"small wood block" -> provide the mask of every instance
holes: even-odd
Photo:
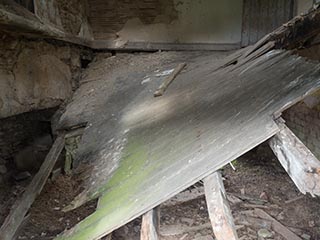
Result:
[[[143,240],[156,240],[160,239],[159,236],[158,231],[159,233],[159,221],[160,223],[159,216],[159,209],[157,208],[155,208],[143,215],[142,219],[141,232],[140,239]]]
[[[209,215],[215,236],[217,240],[239,240],[237,235],[235,226],[229,205],[226,198],[226,192],[223,183],[221,175],[218,171],[203,180],[204,182],[205,193],[207,205],[208,207]]]
[[[281,164],[288,173],[291,178],[300,191],[304,194],[309,193],[313,196],[320,196],[320,162],[313,154],[296,136],[283,122],[277,124],[282,130],[269,140],[269,144],[271,148],[279,160]]]
[[[184,63],[180,63],[177,68],[168,76],[166,78],[159,88],[154,92],[154,97],[158,97],[163,95],[166,90],[173,81],[177,76],[185,67],[188,64]]]

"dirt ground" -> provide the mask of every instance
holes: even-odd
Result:
[[[252,151],[234,162],[236,172],[229,166],[225,167],[222,172],[226,189],[228,194],[231,207],[240,239],[259,239],[257,232],[262,229],[267,229],[272,236],[265,239],[274,239],[279,240],[284,239],[269,226],[268,221],[252,222],[252,218],[246,214],[255,208],[260,208],[303,239],[320,240],[320,203],[319,198],[314,198],[300,194],[296,187],[266,145]],[[17,239],[49,240],[61,232],[73,226],[95,210],[96,202],[91,202],[76,210],[65,214],[60,210],[69,203],[79,192],[79,184],[74,178],[62,175],[53,181],[49,180],[41,194],[33,205],[22,227],[17,235]],[[210,240],[214,238],[208,215],[202,184],[199,183],[160,206],[161,222],[160,231],[162,240]],[[22,192],[28,181],[0,188],[1,213],[0,220],[2,223],[17,195]],[[112,238],[116,240],[139,240],[141,217],[114,232]]]

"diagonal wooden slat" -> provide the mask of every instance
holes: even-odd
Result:
[[[214,234],[217,240],[238,240],[238,236],[236,230],[233,218],[231,212],[230,207],[228,203],[226,193],[221,175],[218,171],[203,179],[204,183],[205,193],[206,199],[209,215],[211,221]]]
[[[34,177],[31,182],[26,189],[21,198],[17,200],[9,214],[0,229],[0,240],[12,240],[15,233],[22,222],[26,214],[36,198],[40,193],[46,182],[58,158],[64,147],[64,135],[60,135],[62,136],[58,136],[38,172]]]
[[[144,214],[142,218],[141,232],[140,237],[141,240],[158,240],[160,239],[159,234],[159,226],[160,222],[159,213],[159,208],[155,208]]]

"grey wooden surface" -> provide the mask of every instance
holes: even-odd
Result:
[[[86,181],[85,191],[73,202],[69,209],[75,208],[90,199],[100,197],[100,206],[96,212],[57,239],[98,239],[148,211],[265,141],[277,133],[279,129],[273,120],[273,113],[288,107],[298,98],[320,87],[319,65],[307,62],[302,58],[283,51],[272,51],[237,68],[230,67],[216,71],[222,56],[216,53],[192,55],[185,53],[157,53],[152,55],[128,57],[127,65],[115,64],[110,72],[104,71],[96,75],[89,71],[86,77],[93,80],[83,85],[61,119],[59,128],[68,127],[84,122],[88,122],[79,151],[78,162],[90,164],[90,176]],[[179,75],[167,90],[165,96],[158,98],[153,98],[153,93],[161,83],[161,78],[154,77],[155,71],[173,68],[182,62],[187,62],[188,66]],[[107,63],[102,61],[90,66],[98,71]],[[143,78],[152,80],[142,85]],[[120,65],[127,70],[118,71]]]

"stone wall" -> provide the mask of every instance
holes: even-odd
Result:
[[[88,21],[88,5],[86,0],[56,0],[58,7],[63,28],[65,32],[70,33],[74,35],[88,39],[92,39],[92,35],[91,28]]]
[[[15,154],[25,147],[29,145],[38,137],[45,134],[50,134],[51,131],[50,126],[50,120],[56,109],[57,108],[43,110],[21,114],[8,118],[0,119],[0,159],[7,160],[12,160],[13,155]]]
[[[49,24],[51,24],[61,29],[65,32],[73,35],[87,39],[92,39],[91,28],[88,21],[88,5],[86,0],[45,0],[47,1],[39,0],[35,0],[35,14],[43,21]]]
[[[78,78],[81,71],[81,49],[77,47],[69,45],[59,45],[53,44],[43,41],[30,41],[25,39],[15,38],[2,34],[0,53],[0,118],[3,118],[30,111],[56,107],[71,96],[77,85]]]
[[[301,102],[297,104],[288,110],[283,114],[283,117],[286,121],[287,126],[295,133],[298,137],[315,155],[320,160],[320,105],[316,97],[306,98],[305,102]]]

